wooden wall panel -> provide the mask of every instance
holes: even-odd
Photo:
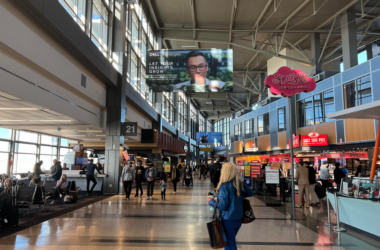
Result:
[[[258,147],[260,151],[271,150],[270,141],[270,135],[268,135],[264,136],[258,137]]]
[[[243,141],[235,141],[234,144],[234,153],[242,153],[243,149]]]
[[[370,119],[345,119],[345,128],[346,142],[360,141],[365,140],[370,140],[375,139],[374,124],[374,120]]]
[[[278,133],[278,145],[279,149],[286,149],[287,147],[287,143],[288,139],[286,133],[287,132],[282,132]]]
[[[308,126],[310,127],[298,128],[297,131],[297,135],[306,135],[310,133],[310,132],[314,132],[314,126]]]
[[[324,123],[319,125],[315,125],[314,127],[315,131],[316,132],[320,134],[327,134],[328,136],[328,143],[337,143],[336,138],[336,127],[335,122],[330,122],[328,123]]]

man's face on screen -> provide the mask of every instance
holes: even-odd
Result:
[[[188,59],[186,71],[190,76],[192,80],[192,82],[199,83],[203,85],[207,74],[208,68],[207,62],[203,56],[195,56],[197,57],[192,57]]]

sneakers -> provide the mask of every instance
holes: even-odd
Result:
[[[60,198],[64,197],[61,195],[63,194],[58,195],[60,196]]]
[[[301,208],[301,205],[297,205],[294,207],[298,208]]]
[[[56,202],[54,200],[50,203],[52,205]]]

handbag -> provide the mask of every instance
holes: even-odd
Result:
[[[224,241],[223,234],[223,226],[221,220],[221,215],[219,211],[219,218],[217,218],[217,210],[218,212],[217,206],[217,202],[214,210],[213,219],[211,222],[207,223],[207,227],[209,235],[210,245],[213,249],[218,249],[223,248],[227,246],[227,242]]]
[[[252,208],[250,204],[250,201],[246,199],[243,199],[243,212],[244,210],[243,224],[247,224],[252,222],[256,219]]]

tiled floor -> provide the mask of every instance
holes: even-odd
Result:
[[[169,249],[211,249],[208,244],[208,236],[206,225],[212,215],[206,202],[206,194],[213,189],[208,179],[200,181],[196,179],[193,187],[179,187],[177,194],[173,195],[172,186],[170,182],[165,201],[161,200],[157,182],[156,186],[154,200],[147,200],[145,195],[142,199],[133,197],[129,202],[122,196],[114,196],[71,212],[24,230],[0,240],[0,250],[21,249],[62,249],[67,250],[106,249],[137,249],[141,250],[150,249],[160,250]],[[318,208],[312,208],[308,210],[294,210],[287,206],[277,208],[267,207],[259,198],[250,198],[257,220],[250,224],[243,225],[237,237],[238,243],[238,249],[285,249],[358,249],[371,250],[380,249],[380,243],[355,232],[335,233],[330,228],[322,225],[327,216],[323,204]],[[297,220],[292,220],[293,216]]]

